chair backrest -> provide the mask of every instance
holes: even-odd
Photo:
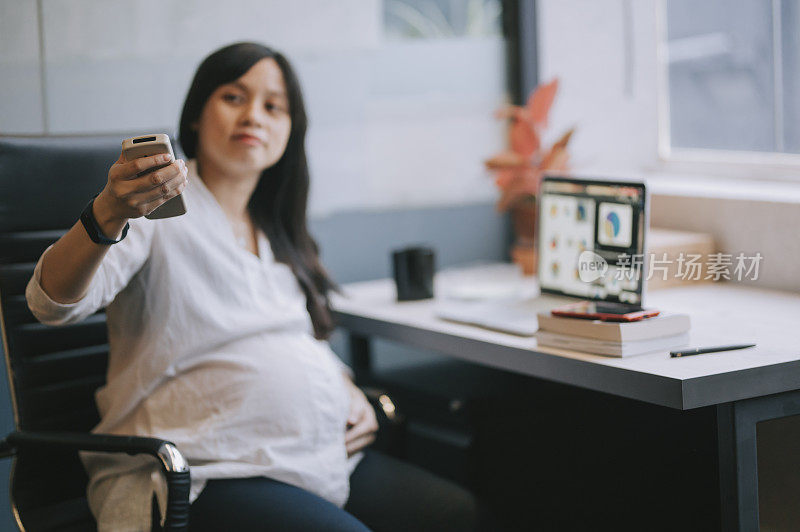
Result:
[[[27,307],[24,292],[36,262],[46,247],[55,241],[75,223],[87,201],[104,187],[109,167],[119,155],[122,137],[63,137],[33,138],[0,136],[0,314],[7,367],[17,430],[32,431],[89,431],[98,421],[93,392],[105,382],[108,349],[105,314],[101,311],[80,323],[62,327],[50,327],[37,322]],[[30,452],[16,456],[11,492],[18,511],[23,517],[85,496],[86,475],[75,453]]]

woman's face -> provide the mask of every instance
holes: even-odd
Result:
[[[282,71],[274,59],[266,58],[257,62],[243,75],[235,81],[220,86],[210,96],[196,125],[198,133],[198,155],[221,170],[235,174],[258,173],[275,164],[281,157],[286,147],[291,129],[288,98]]]

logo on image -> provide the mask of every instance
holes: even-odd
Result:
[[[588,283],[592,282],[605,276],[609,266],[606,260],[596,253],[590,250],[586,250],[581,252],[578,258],[578,273],[581,281]]]

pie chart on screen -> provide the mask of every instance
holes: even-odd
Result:
[[[617,212],[611,211],[607,215],[604,221],[604,229],[606,236],[610,239],[614,239],[619,235],[620,229],[620,220],[619,216]]]
[[[632,244],[633,226],[633,206],[625,204],[608,202],[602,202],[599,207],[597,230],[597,236],[598,242],[602,245],[618,247],[628,247]]]

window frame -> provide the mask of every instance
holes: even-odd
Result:
[[[740,150],[725,150],[698,148],[676,148],[671,145],[670,101],[667,26],[667,0],[657,0],[656,27],[657,113],[657,150],[659,165],[663,169],[684,173],[693,173],[702,172],[703,175],[761,180],[796,182],[800,181],[800,154],[780,152],[764,152]]]
[[[506,57],[507,87],[512,103],[519,105],[525,105],[528,96],[538,84],[539,80],[538,37],[537,25],[538,21],[536,0],[501,0],[503,34],[506,41],[507,51]]]

